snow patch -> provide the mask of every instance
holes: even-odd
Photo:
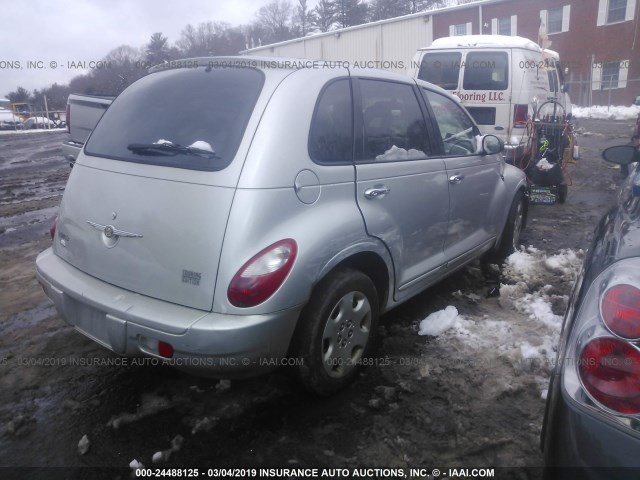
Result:
[[[112,417],[107,424],[115,429],[127,424],[135,422],[143,418],[171,408],[173,405],[167,398],[156,395],[152,393],[147,393],[142,395],[141,404],[138,408],[135,414],[131,413],[125,413]]]
[[[216,153],[215,152],[213,148],[208,142],[200,140],[199,140],[189,145],[190,148],[194,148],[207,151],[214,153]]]
[[[383,154],[376,156],[376,161],[396,161],[417,159],[426,158],[426,154],[423,152],[415,149],[411,149],[407,150],[394,145]]]
[[[607,119],[614,120],[632,120],[637,118],[640,113],[640,106],[636,105],[628,106],[613,106],[609,107],[605,106],[579,107],[574,105],[572,108],[572,113],[574,117],[579,118]]]
[[[542,171],[546,171],[551,170],[554,166],[554,164],[551,164],[546,158],[542,158],[536,165],[537,169]]]
[[[448,306],[444,309],[433,313],[420,322],[419,335],[423,335],[438,336],[447,330],[453,327],[458,319],[458,311],[456,307],[452,306]]]
[[[80,455],[85,455],[89,450],[90,446],[90,442],[86,434],[80,439],[80,440],[78,444],[78,451]]]

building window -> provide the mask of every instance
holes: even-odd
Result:
[[[628,76],[629,60],[621,60],[623,61],[601,62],[594,62],[592,73],[592,90],[604,90],[626,88]]]
[[[463,24],[449,25],[449,35],[451,36],[472,35],[472,25],[470,21],[469,23]]]
[[[548,10],[548,18],[547,33],[557,33],[562,32],[562,27],[563,7],[551,9]]]
[[[598,14],[597,21],[597,26],[634,20],[636,8],[637,0],[599,0]]]
[[[602,65],[602,89],[609,89],[618,88],[619,84],[620,62],[607,62]]]
[[[569,31],[570,13],[571,5],[567,5],[547,10],[540,10],[540,20],[543,28],[547,34],[554,34]]]
[[[513,36],[517,35],[517,15],[513,15],[508,17],[493,18],[491,22],[491,35],[498,35]]]
[[[501,35],[505,35],[510,36],[511,34],[511,17],[500,17],[502,18],[498,18],[498,34]]]
[[[467,24],[456,24],[458,25],[454,25],[454,35],[456,36],[467,35]]]
[[[624,21],[626,16],[627,0],[609,0],[608,8],[607,13],[607,23],[612,23]]]

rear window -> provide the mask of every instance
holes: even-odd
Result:
[[[506,90],[508,87],[508,56],[506,52],[471,52],[466,55],[464,73],[463,86],[464,90]]]
[[[458,87],[459,74],[461,62],[461,54],[455,52],[443,53],[428,53],[424,55],[419,69],[418,78],[439,86],[444,89],[451,90],[456,90]]]
[[[215,69],[200,67],[169,70],[151,74],[137,81],[123,92],[113,103],[105,113],[90,137],[85,148],[85,154],[118,160],[205,171],[221,170],[230,164],[235,155],[264,82],[264,75],[258,70],[247,68],[235,68]]]

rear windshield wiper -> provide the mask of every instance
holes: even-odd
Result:
[[[188,146],[186,147],[171,143],[152,143],[150,144],[134,143],[127,145],[127,149],[137,154],[144,155],[157,155],[174,156],[180,154],[184,154],[200,156],[208,158],[221,158],[213,151]]]

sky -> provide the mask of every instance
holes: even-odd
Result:
[[[162,32],[173,46],[185,25],[211,21],[223,21],[234,25],[247,24],[253,21],[259,8],[271,0],[42,0],[0,0],[0,99],[21,86],[30,91],[47,87],[55,82],[63,84],[75,76],[86,72],[80,62],[100,61],[111,50],[123,44],[138,48],[147,43],[154,32]]]

